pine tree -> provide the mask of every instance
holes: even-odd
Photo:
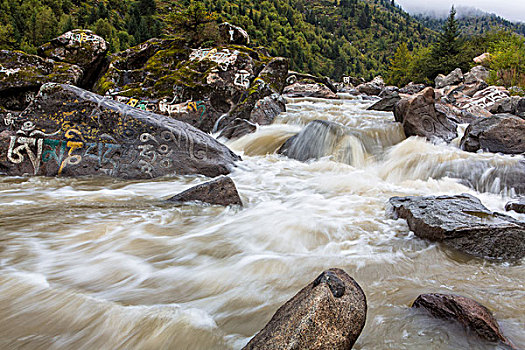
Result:
[[[408,49],[407,43],[402,43],[397,49],[393,57],[390,62],[390,66],[389,73],[387,77],[387,83],[398,86],[404,86],[410,82],[410,63],[412,60],[412,56]]]

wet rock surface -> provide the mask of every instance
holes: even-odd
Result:
[[[518,213],[525,213],[525,197],[521,197],[517,200],[515,200],[508,202],[505,206],[505,210],[508,211],[514,211]],[[525,178],[524,176],[522,179]]]
[[[83,78],[80,84],[83,88],[88,88],[93,85],[97,78],[104,63],[104,59],[109,48],[105,40],[91,31],[78,29],[69,31],[45,44],[38,48],[38,54],[42,57],[79,66],[83,71]]]
[[[448,113],[449,109],[444,108],[441,104],[436,104],[434,89],[427,87],[420,93],[412,97],[403,99],[397,103],[394,109],[395,121],[402,123],[406,136],[421,136],[426,138],[430,141],[442,140],[448,142],[457,137],[457,121],[453,120]]]
[[[231,205],[238,205],[242,206],[242,201],[232,179],[227,176],[222,176],[217,179],[195,186],[176,195],[168,199],[168,201],[181,204],[195,201],[209,204],[226,206]]]
[[[208,135],[189,125],[171,118],[140,110],[113,100],[70,85],[50,83],[44,85],[35,99],[22,114],[9,122],[9,126],[0,136],[0,166],[7,175],[34,175],[57,176],[105,175],[115,177],[144,179],[177,174],[201,174],[212,177],[229,173],[238,157],[226,147]]]
[[[481,150],[492,152],[498,152],[508,154],[518,154],[525,153],[525,120],[519,117],[509,114],[498,114],[487,118],[478,119],[472,122],[466,130],[461,142],[460,146],[464,151],[474,152]]]
[[[503,214],[492,212],[485,207],[478,199],[468,194],[452,196],[404,197],[393,197],[388,201],[393,208],[393,217],[406,219],[409,227],[418,237],[444,243],[445,245],[474,256],[490,259],[517,260],[525,257],[525,223],[516,220]]]
[[[359,336],[365,324],[367,307],[365,294],[357,283],[344,271],[340,269],[330,269],[324,272],[286,303],[278,309],[270,321],[243,349],[333,349],[342,350],[351,349]]]
[[[474,332],[480,338],[490,342],[505,344],[508,348],[515,349],[511,342],[504,336],[493,314],[484,306],[474,300],[459,295],[431,293],[433,294],[422,294],[415,300],[412,307],[425,309],[433,315],[434,317],[459,323],[464,327]]]

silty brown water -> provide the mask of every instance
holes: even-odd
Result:
[[[386,213],[386,203],[391,196],[472,193],[491,209],[501,211],[513,192],[503,187],[497,177],[516,161],[516,157],[465,153],[451,146],[433,145],[417,137],[405,140],[401,127],[393,123],[392,113],[364,111],[369,102],[358,100],[327,101],[307,99],[291,101],[286,112],[272,125],[227,145],[242,155],[244,160],[232,174],[245,205],[244,209],[203,206],[174,207],[162,200],[206,178],[176,177],[145,181],[128,181],[94,178],[0,178],[1,204],[0,231],[0,349],[239,349],[266,324],[278,307],[328,267],[341,267],[357,280],[367,295],[369,308],[366,326],[354,349],[497,349],[497,345],[480,342],[460,328],[431,318],[423,312],[410,309],[411,302],[421,293],[433,292],[456,293],[476,299],[494,312],[506,334],[520,348],[525,347],[525,268],[523,263],[495,263],[467,257],[413,236],[403,220],[391,220]],[[314,119],[336,121],[354,130],[351,136],[337,141],[327,140],[326,152],[332,156],[304,163],[274,154],[285,140]],[[457,178],[470,181],[471,187],[464,186]],[[525,215],[511,214],[524,221]]]

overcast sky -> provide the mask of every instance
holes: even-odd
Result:
[[[487,12],[494,13],[509,20],[525,22],[525,0],[440,0],[428,2],[424,0],[396,0],[404,9],[411,13],[415,11],[418,12],[422,12],[425,10],[448,11],[453,4],[456,6],[467,6],[475,7]]]

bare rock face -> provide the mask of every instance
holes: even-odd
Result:
[[[270,321],[243,349],[272,349],[288,350],[297,349],[320,350],[344,350],[351,349],[359,336],[365,324],[367,308],[365,294],[357,283],[341,269],[328,269],[286,303],[280,307]]]
[[[525,213],[525,197],[521,197],[517,200],[508,202],[505,206],[505,210],[508,211],[514,211],[518,213]]]
[[[434,317],[446,320],[454,321],[471,330],[480,338],[490,342],[499,343],[503,344],[513,349],[515,349],[511,342],[504,336],[493,314],[484,306],[474,300],[459,295],[431,293],[433,294],[422,294],[415,300],[412,307],[417,308],[423,308],[430,312]]]
[[[407,137],[414,136],[421,136],[426,138],[431,141],[442,140],[449,142],[457,136],[457,123],[450,118],[440,104],[436,104],[434,89],[428,87],[418,94],[412,97],[403,99],[397,103],[394,109],[395,120],[403,124],[403,128]]]
[[[466,74],[465,73],[464,80],[465,84],[474,84],[480,82],[486,82],[489,76],[489,72],[488,69],[483,66],[479,65],[474,67]]]
[[[227,22],[225,22],[219,25],[219,29],[221,36],[224,40],[226,42],[230,44],[243,45],[247,45],[251,42],[249,36],[245,30],[237,26],[231,24]]]
[[[446,76],[442,74],[440,74],[436,77],[435,81],[435,85],[437,89],[443,88],[447,86],[457,85],[463,82],[464,77],[462,72],[460,68],[457,68]]]
[[[229,173],[238,157],[225,146],[203,132],[185,123],[163,116],[143,111],[71,85],[50,83],[43,86],[35,99],[19,116],[8,121],[9,127],[0,134],[0,171],[11,176],[25,175],[64,176],[100,175],[124,178],[144,179],[177,174],[201,174],[213,177]]]
[[[492,152],[499,152],[507,154],[518,154],[525,153],[525,120],[519,117],[509,114],[497,114],[488,118],[478,119],[472,122],[466,130],[461,142],[460,147],[464,150],[470,152],[475,152],[481,150]]]
[[[198,185],[189,189],[170,198],[168,201],[178,203],[184,203],[196,201],[209,204],[226,206],[231,205],[237,205],[242,206],[242,202],[235,185],[232,179],[227,176],[222,176],[217,179]]]
[[[65,83],[77,85],[83,77],[83,72],[80,67],[66,63],[60,63],[33,55],[26,54],[20,51],[0,50],[0,106],[8,110],[21,111],[31,102],[42,85],[49,82]]]
[[[77,29],[78,30],[69,31],[45,44],[38,48],[38,54],[43,57],[52,59],[58,61],[76,65],[82,68],[84,75],[80,85],[83,87],[88,88],[93,85],[99,73],[109,47],[104,39],[89,30],[85,30]]]
[[[409,227],[418,237],[440,242],[465,253],[488,259],[517,260],[525,257],[525,223],[516,220],[503,214],[491,212],[476,198],[468,194],[453,196],[403,197],[393,197],[389,201],[393,208],[394,217],[406,219]]]

